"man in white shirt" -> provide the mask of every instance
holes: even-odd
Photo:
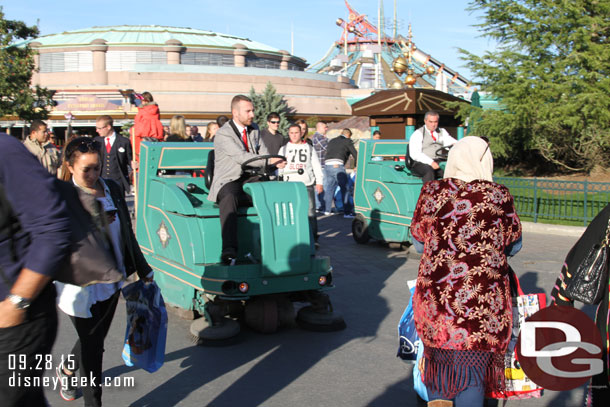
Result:
[[[458,142],[444,129],[438,128],[439,118],[439,114],[434,111],[428,111],[424,117],[424,126],[414,132],[411,136],[408,148],[409,155],[413,162],[410,168],[413,174],[422,178],[424,183],[438,178],[442,178],[443,172],[439,165],[435,160],[437,151],[444,147],[450,146]]]
[[[309,200],[309,207],[308,216],[311,230],[316,242],[318,238],[317,223],[315,203],[315,193],[319,194],[323,192],[323,171],[318,156],[313,147],[302,139],[302,134],[300,126],[296,124],[292,124],[288,129],[289,142],[280,149],[279,154],[287,158],[287,163],[285,167],[279,171],[284,181],[297,182],[303,182],[307,188]]]

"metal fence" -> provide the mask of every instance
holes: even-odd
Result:
[[[610,183],[606,182],[572,181],[562,181],[532,178],[495,177],[495,181],[508,187],[515,200],[516,209],[521,218],[529,218],[535,222],[541,221],[555,222],[559,221],[563,223],[588,225],[591,220],[610,202]]]

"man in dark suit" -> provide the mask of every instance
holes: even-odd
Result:
[[[101,177],[114,180],[122,187],[123,193],[130,191],[129,172],[132,159],[132,150],[130,140],[116,133],[113,128],[113,119],[107,115],[103,115],[96,118],[96,130],[99,136],[95,138],[102,146],[102,168]]]

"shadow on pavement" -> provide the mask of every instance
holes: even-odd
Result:
[[[175,406],[190,393],[231,372],[239,377],[209,401],[201,400],[201,405],[213,406],[262,405],[306,372],[322,363],[328,371],[326,356],[336,352],[350,352],[350,341],[371,342],[378,334],[379,325],[387,316],[390,311],[386,299],[379,295],[388,278],[407,261],[403,252],[401,256],[374,243],[356,247],[356,243],[350,238],[334,239],[338,236],[345,236],[351,234],[351,222],[338,216],[331,216],[319,220],[320,228],[320,255],[329,255],[334,270],[336,290],[328,291],[335,310],[342,314],[347,325],[344,331],[325,333],[309,333],[296,328],[281,330],[276,334],[264,335],[245,330],[245,338],[236,345],[222,348],[188,347],[166,355],[166,361],[183,359],[179,373],[169,377],[154,390],[132,403],[131,406]],[[293,397],[296,405],[304,405],[303,400],[316,400],[316,389],[298,387]],[[352,354],[353,363],[361,367],[374,362],[366,351]],[[334,380],[350,380],[350,372],[337,370],[335,375],[327,379],[328,386],[332,386]],[[405,391],[405,382],[401,381],[388,390],[390,399],[402,398],[396,393]],[[107,376],[123,373],[119,367],[105,372]],[[388,405],[383,398],[374,405]]]

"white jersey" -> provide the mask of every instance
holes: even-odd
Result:
[[[285,181],[298,182],[303,182],[307,187],[316,184],[323,185],[323,174],[319,159],[312,146],[307,143],[296,144],[289,142],[280,149],[279,154],[287,157],[287,163],[285,167],[279,170],[279,175],[283,176]],[[303,169],[303,174],[298,173],[299,169]]]

